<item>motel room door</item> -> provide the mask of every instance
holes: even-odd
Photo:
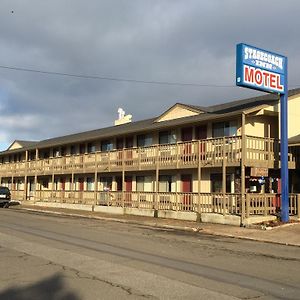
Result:
[[[131,195],[132,189],[132,176],[125,176],[125,198],[124,205],[127,206],[131,206],[132,198],[132,193]]]
[[[120,165],[122,164],[123,152],[124,142],[123,138],[118,138],[116,141],[116,146],[117,150],[119,150],[117,154],[117,164]]]
[[[187,127],[189,128],[182,128],[181,133],[181,138],[182,142],[188,142],[192,141],[193,137],[193,128],[191,127]],[[188,161],[191,159],[192,151],[192,144],[190,143],[188,143],[184,145],[181,153],[183,155],[183,159],[184,161]]]
[[[132,157],[133,159],[133,154],[132,150],[133,146],[133,138],[131,135],[130,137],[126,137],[125,140],[125,149],[126,147],[125,154],[125,158],[126,162],[124,162],[128,165],[132,165],[133,164]]]
[[[190,174],[183,174],[181,175],[182,189],[182,193],[184,193],[182,198],[183,210],[191,210],[191,207],[192,201],[190,193],[192,192],[192,175]]]
[[[202,140],[199,146],[199,153],[200,159],[203,158],[204,160],[204,157],[206,149],[205,141],[207,138],[207,125],[202,125],[197,127],[196,126],[195,136],[197,140]]]

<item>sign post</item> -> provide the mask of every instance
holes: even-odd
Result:
[[[280,145],[281,177],[281,219],[284,223],[289,221],[289,197],[288,154],[287,108],[288,94],[287,61],[287,57],[242,43],[237,45],[236,68],[236,85],[239,86],[281,95],[280,96]]]

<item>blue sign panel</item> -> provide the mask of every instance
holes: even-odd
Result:
[[[236,69],[236,83],[238,86],[242,86],[259,90],[274,93],[285,94],[285,73],[287,61],[287,57],[274,53],[244,44],[237,44]]]

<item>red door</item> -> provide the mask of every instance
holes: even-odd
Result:
[[[79,178],[78,180],[79,184],[79,191],[83,191],[84,189],[84,179],[83,178]]]
[[[189,128],[183,128],[181,131],[181,140],[184,142],[188,141],[192,141],[193,135],[193,128],[191,127],[187,127]]]
[[[191,204],[191,197],[190,193],[192,192],[192,176],[189,174],[183,174],[182,176],[181,174],[182,187],[183,197],[182,202],[183,206],[183,210],[192,210]]]
[[[132,189],[132,177],[130,176],[126,176],[125,179],[125,192],[126,190],[125,194],[124,205],[128,207],[132,205],[132,193],[131,195]]]
[[[207,125],[201,125],[203,126],[198,126],[195,133],[197,141],[198,140],[200,140],[200,144],[199,149],[200,159],[206,159],[203,157],[205,154],[206,149],[205,145],[205,141],[207,138]]]
[[[61,178],[61,187],[62,191],[65,191],[65,178]]]
[[[125,179],[125,189],[127,192],[131,192],[132,190],[132,176],[126,176]]]
[[[193,128],[191,127],[187,127],[189,128],[183,128],[181,131],[181,138],[182,142],[188,142],[192,141],[193,137]],[[188,161],[191,159],[192,149],[192,145],[191,143],[187,143],[183,145],[183,157],[184,161]]]
[[[132,159],[133,155],[132,154],[133,142],[133,138],[131,135],[130,137],[126,137],[125,140],[125,148],[127,148],[125,158],[127,160],[127,164],[130,165],[132,164]]]
[[[123,152],[122,150],[124,146],[124,142],[123,138],[118,138],[116,141],[116,147],[118,151],[119,149],[117,156],[117,161],[118,159],[117,163],[118,165],[122,164],[122,156]]]

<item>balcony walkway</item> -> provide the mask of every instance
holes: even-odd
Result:
[[[224,164],[227,166],[240,166],[242,158],[242,140],[241,136],[228,137],[211,139],[165,145],[157,145],[140,148],[134,148],[93,153],[35,160],[0,164],[0,173],[2,177],[16,176],[38,176],[55,174],[88,173],[100,172],[102,173],[144,170],[154,170],[219,167]],[[279,142],[273,139],[253,137],[247,136],[244,143],[245,151],[244,161],[246,166],[273,168],[280,168]],[[295,168],[295,158],[289,152],[289,168]]]

